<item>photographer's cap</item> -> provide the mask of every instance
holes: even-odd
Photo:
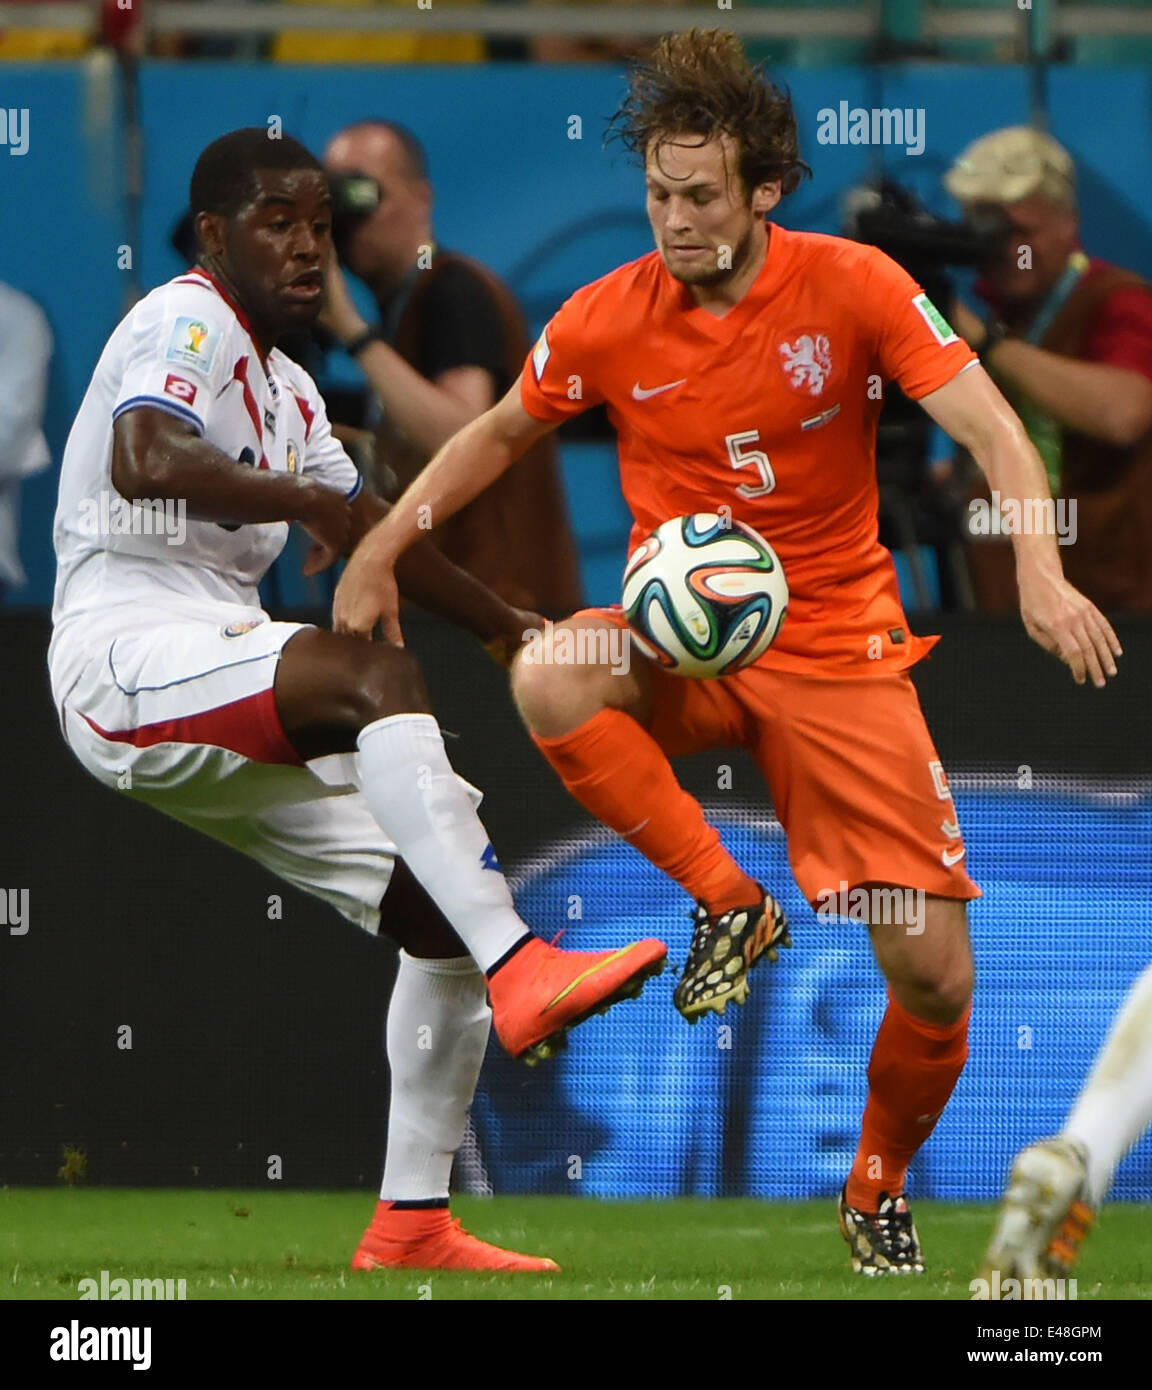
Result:
[[[973,142],[959,156],[944,177],[944,185],[951,194],[962,202],[984,202],[1010,204],[1042,191],[1059,201],[1072,202],[1075,188],[1075,165],[1069,153],[1050,136],[1026,126],[1016,126],[993,132]]]

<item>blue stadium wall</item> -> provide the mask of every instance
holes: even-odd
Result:
[[[135,271],[147,289],[182,269],[167,241],[172,225],[185,204],[188,176],[199,149],[225,130],[279,116],[285,129],[319,149],[336,129],[359,116],[378,114],[406,121],[427,144],[437,196],[436,226],[443,243],[477,256],[509,279],[536,327],[578,286],[651,249],[638,177],[621,152],[602,149],[604,121],[618,103],[622,78],[612,69],[499,66],[411,69],[150,63],[142,65],[141,92],[146,198]],[[31,293],[46,307],[57,340],[47,432],[57,458],[100,349],[123,310],[127,276],[116,264],[126,234],[117,199],[122,158],[108,92],[83,64],[0,67],[0,104],[30,111],[31,145],[26,156],[0,155],[0,277]],[[939,186],[941,173],[965,143],[991,128],[1028,120],[1031,78],[1023,68],[941,65],[870,69],[781,69],[798,107],[802,151],[815,175],[782,209],[781,220],[795,227],[836,233],[841,195],[852,183],[881,170],[908,183],[942,212],[954,211]],[[1047,77],[1052,132],[1070,148],[1080,167],[1085,243],[1094,252],[1152,275],[1152,144],[1147,140],[1152,102],[1150,70],[1053,67]],[[609,449],[583,445],[566,449],[565,466],[589,595],[600,602],[616,594],[626,526]],[[924,108],[926,144],[923,154],[816,143],[817,111],[840,103]],[[24,559],[32,583],[8,603],[41,604],[51,595],[52,564],[48,541],[54,482],[43,475],[25,488]],[[320,597],[285,566],[279,590],[287,602],[312,603]],[[581,140],[568,139],[572,115],[582,119]]]
[[[90,1183],[261,1187],[277,1154],[285,1187],[375,1187],[388,1099],[382,1024],[396,953],[253,865],[91,781],[60,744],[47,686],[43,616],[0,615],[0,747],[5,815],[0,847],[0,887],[28,889],[31,918],[23,935],[0,925],[0,1184],[54,1183],[66,1145],[85,1151]],[[473,1116],[481,1157],[494,1190],[613,1197],[750,1194],[767,1198],[825,1197],[839,1188],[854,1147],[870,1041],[884,1003],[862,926],[821,921],[797,895],[766,789],[744,755],[723,749],[678,762],[682,782],[706,802],[729,846],[780,895],[791,913],[795,948],[756,973],[748,1007],[689,1028],[672,1009],[671,993],[690,938],[689,901],[631,850],[595,828],[568,798],[516,721],[503,674],[467,637],[415,620],[408,625],[459,771],[486,791],[483,816],[527,918],[542,936],[581,950],[657,933],[669,942],[672,965],[640,998],[583,1027],[556,1063],[528,1070],[491,1046]],[[1151,958],[1152,623],[1122,623],[1123,673],[1105,692],[1079,688],[1011,622],[953,618],[915,681],[953,788],[981,898],[970,910],[978,979],[970,1063],[936,1132],[912,1167],[911,1191],[952,1199],[992,1198],[1018,1145],[1057,1129],[1128,986]],[[1152,1140],[1145,1138],[1119,1171],[1115,1198],[1152,1200]],[[132,1049],[117,1046],[123,1024],[132,1027]],[[282,911],[269,917],[270,894],[282,895]]]

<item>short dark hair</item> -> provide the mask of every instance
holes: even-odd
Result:
[[[406,159],[408,176],[412,179],[428,179],[428,163],[426,150],[419,138],[408,128],[398,122],[385,118],[371,117],[357,120],[340,133],[369,129],[383,130],[393,135],[402,147]]]
[[[256,172],[266,169],[285,170],[313,169],[323,173],[321,163],[302,143],[290,136],[284,135],[273,138],[267,127],[250,127],[232,131],[218,138],[205,148],[197,160],[190,182],[190,207],[193,218],[202,211],[233,216],[256,195]]]
[[[659,146],[682,134],[696,135],[703,144],[720,135],[729,135],[739,146],[739,173],[748,192],[763,182],[780,181],[784,195],[793,192],[809,168],[799,157],[797,127],[789,95],[770,81],[763,68],[748,61],[739,38],[725,30],[694,30],[662,37],[650,59],[631,68],[628,95],[609,125],[609,138],[616,138],[643,163],[651,142]]]

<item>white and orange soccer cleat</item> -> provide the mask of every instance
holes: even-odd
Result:
[[[489,976],[488,987],[496,1033],[507,1053],[531,1064],[554,1055],[566,1045],[566,1033],[594,1014],[606,1012],[614,1003],[638,995],[646,979],[662,971],[668,953],[665,944],[651,938],[613,952],[565,952],[532,937]]]
[[[404,1269],[523,1273],[556,1273],[560,1267],[551,1259],[519,1254],[482,1241],[462,1229],[460,1221],[452,1218],[447,1206],[432,1208],[396,1208],[394,1203],[381,1201],[351,1261],[352,1270]]]
[[[990,1282],[998,1272],[1000,1279],[1037,1280],[1068,1277],[1077,1259],[1080,1246],[1094,1224],[1095,1212],[1089,1202],[1086,1155],[1079,1145],[1058,1135],[1037,1142],[1018,1153],[1012,1167],[1008,1185],[980,1275]]]

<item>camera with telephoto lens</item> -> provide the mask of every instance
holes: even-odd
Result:
[[[945,317],[950,313],[955,291],[950,269],[978,268],[996,254],[1008,227],[995,207],[973,209],[964,222],[951,222],[930,212],[911,191],[888,179],[851,189],[844,201],[844,236],[874,246],[892,258],[914,278]],[[929,417],[894,384],[888,383],[877,431],[877,475],[881,490],[880,538],[886,546],[907,548],[914,543],[926,544],[942,552],[960,539],[960,519],[965,483],[955,475],[944,485],[933,484],[927,477],[931,424]],[[941,597],[945,608],[958,604],[952,581],[941,566]]]
[[[979,267],[995,253],[1008,226],[995,207],[975,207],[963,222],[950,222],[931,213],[910,190],[889,179],[851,189],[844,201],[844,236],[879,248],[909,272],[946,316],[955,290],[947,269]]]
[[[888,179],[850,189],[843,202],[844,236],[877,247],[909,272],[944,316],[949,314],[955,291],[949,268],[977,268],[995,254],[1008,227],[996,208],[976,208],[964,222],[951,222],[930,212],[911,190]],[[893,383],[886,390],[884,407],[878,429],[878,464],[881,480],[912,489],[917,488],[922,478],[930,421]]]
[[[333,203],[333,218],[332,229],[333,243],[338,257],[344,261],[350,236],[379,206],[381,195],[379,183],[373,177],[357,172],[345,174],[329,175],[328,181]]]

